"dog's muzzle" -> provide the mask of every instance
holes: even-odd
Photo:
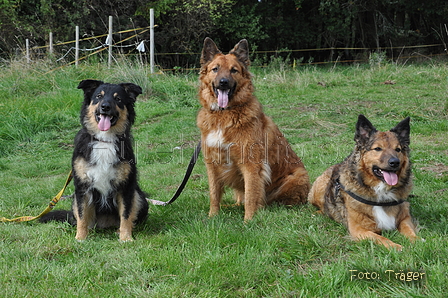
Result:
[[[380,168],[375,166],[374,168],[373,166],[373,172],[375,175],[376,176],[389,185],[391,185],[392,186],[397,184],[398,182],[398,177],[395,171],[389,171],[381,169]]]
[[[95,116],[98,124],[98,129],[102,131],[108,131],[111,127],[112,126],[116,124],[117,120],[118,120],[116,116],[112,115],[112,109],[110,104],[106,102],[102,102],[104,103],[101,103],[99,108]]]
[[[225,109],[228,105],[230,99],[235,89],[235,86],[231,86],[229,79],[225,78],[220,78],[218,87],[214,87],[214,91],[216,96],[218,100],[218,106],[223,109]]]

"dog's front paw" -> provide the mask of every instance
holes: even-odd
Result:
[[[408,238],[411,243],[414,243],[418,241],[425,242],[427,241],[425,239],[418,236],[410,236],[412,237],[408,237]]]
[[[77,233],[75,237],[75,238],[78,242],[82,242],[86,240],[87,236],[87,232],[83,230],[79,231],[77,231]]]
[[[127,242],[131,242],[135,240],[133,239],[131,234],[126,233],[126,234],[121,233],[119,236],[119,241],[123,243]]]
[[[410,240],[412,243],[413,243],[417,242],[415,241],[426,242],[426,240],[424,238],[416,236],[416,237]]]
[[[118,231],[119,237],[119,241],[123,243],[127,242],[131,242],[135,240],[132,237],[132,233],[126,232],[122,232]]]
[[[395,243],[392,244],[390,244],[390,245],[386,247],[389,249],[394,249],[398,251],[398,252],[402,252],[403,248],[403,246]]]
[[[125,243],[132,242],[135,240],[131,238],[127,238],[129,239],[119,239],[120,244],[121,243]]]
[[[211,218],[219,214],[219,208],[218,210],[212,209],[214,210],[210,210],[208,215],[209,217],[210,218]]]

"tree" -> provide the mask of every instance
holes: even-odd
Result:
[[[29,38],[34,45],[45,45],[49,31],[53,32],[56,40],[63,41],[73,40],[75,26],[80,25],[81,34],[85,37],[107,33],[108,15],[114,16],[114,28],[124,29],[149,26],[149,8],[154,8],[156,28],[156,49],[158,53],[169,53],[162,56],[157,56],[157,62],[164,68],[171,68],[175,66],[194,67],[199,66],[199,54],[204,38],[208,36],[215,40],[222,50],[229,49],[242,38],[248,39],[251,50],[263,51],[332,48],[327,51],[292,52],[293,58],[310,57],[317,61],[350,58],[360,53],[350,48],[367,48],[373,50],[383,47],[441,43],[448,37],[444,29],[448,12],[448,1],[444,0],[269,0],[90,0],[86,1],[64,0],[0,0],[0,55],[7,56],[23,45],[25,38]],[[334,48],[347,48],[343,51],[338,51]],[[185,53],[196,53],[197,55],[182,55]]]

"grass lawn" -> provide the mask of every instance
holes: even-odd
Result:
[[[243,223],[243,208],[232,207],[231,192],[227,192],[221,214],[208,219],[208,184],[204,164],[201,157],[183,194],[172,206],[151,206],[148,220],[134,231],[135,242],[120,243],[114,230],[93,230],[82,244],[74,240],[76,228],[64,223],[0,223],[0,297],[307,297],[444,297],[448,291],[448,92],[448,66],[440,61],[423,64],[395,64],[324,67],[303,66],[293,69],[253,68],[256,94],[264,106],[265,113],[272,117],[304,162],[312,181],[328,167],[343,160],[354,147],[354,129],[358,114],[364,114],[380,130],[389,130],[407,116],[411,117],[411,156],[414,180],[413,195],[410,199],[412,213],[419,224],[419,235],[427,241],[413,244],[397,232],[386,232],[385,236],[404,246],[403,252],[390,251],[369,241],[352,242],[343,226],[321,215],[310,205],[296,207],[272,206],[259,211],[252,222]],[[0,217],[36,215],[43,211],[52,197],[61,189],[69,171],[74,137],[80,126],[78,121],[83,92],[75,88],[82,79],[98,79],[112,83],[131,82],[138,84],[145,90],[136,103],[137,120],[133,130],[140,185],[152,199],[167,201],[180,183],[200,134],[195,124],[199,105],[197,96],[198,74],[179,75],[161,74],[149,76],[147,69],[128,63],[121,63],[111,69],[99,64],[65,68],[50,72],[51,67],[42,62],[29,66],[16,63],[0,65]],[[70,209],[71,199],[59,202],[57,209]],[[74,193],[72,183],[65,194]]]

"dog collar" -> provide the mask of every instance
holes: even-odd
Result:
[[[91,134],[92,140],[105,143],[115,143],[115,141],[108,141],[102,140],[98,138],[94,135]],[[118,141],[122,141],[122,140],[126,139],[126,134],[121,134],[123,135],[117,135]]]
[[[336,190],[338,191],[341,189],[354,199],[362,203],[373,206],[396,206],[406,201],[403,200],[394,201],[386,202],[378,202],[367,200],[345,189],[343,185],[340,182],[338,178],[335,183]]]
[[[213,103],[210,108],[211,111],[223,111],[230,110],[236,108],[245,106],[247,104],[233,105],[228,106],[225,108],[220,107],[216,104],[218,103]]]
[[[230,110],[234,107],[237,107],[235,106],[229,106],[225,108],[218,107],[216,108],[211,108],[211,111],[216,111],[220,112],[223,111]]]

